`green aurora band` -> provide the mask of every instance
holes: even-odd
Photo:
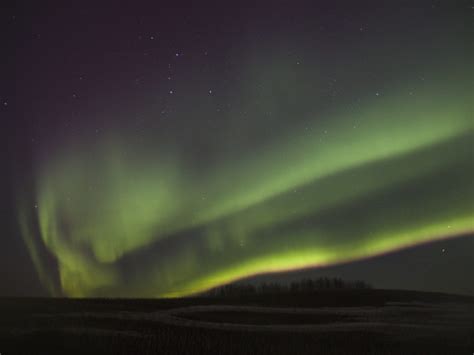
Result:
[[[77,297],[102,296],[138,297],[167,297],[193,294],[227,282],[255,274],[334,264],[367,257],[434,240],[468,234],[474,232],[474,194],[472,90],[444,82],[418,91],[415,99],[401,88],[378,97],[366,98],[358,108],[326,110],[327,117],[319,129],[309,132],[303,123],[280,137],[238,154],[221,140],[217,148],[221,152],[218,158],[198,170],[169,143],[155,143],[150,136],[150,145],[138,144],[120,128],[94,143],[68,143],[38,167],[35,202],[37,209],[25,198],[19,201],[19,217],[22,233],[42,281],[53,294]],[[56,260],[60,287],[57,287],[44,255],[52,256]],[[314,118],[315,126],[320,122],[320,111]]]

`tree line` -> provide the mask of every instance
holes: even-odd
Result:
[[[320,277],[322,278],[312,279],[307,278],[299,281],[294,281],[288,284],[283,284],[275,282],[266,283],[266,282],[256,285],[252,284],[236,283],[229,284],[217,287],[207,291],[204,295],[212,297],[228,297],[265,294],[286,294],[311,293],[320,290],[347,289],[372,289],[371,285],[364,281],[359,280],[353,281],[347,281],[340,278],[336,278]]]

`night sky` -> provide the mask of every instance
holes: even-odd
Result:
[[[0,87],[3,157],[0,259],[0,295],[92,297],[154,297],[190,295],[221,284],[248,277],[258,280],[287,280],[324,275],[364,280],[376,286],[474,294],[474,153],[472,26],[473,6],[471,1],[431,1],[358,2],[344,1],[262,1],[250,6],[195,2],[167,2],[89,7],[79,1],[58,7],[45,3],[1,8],[3,59]]]

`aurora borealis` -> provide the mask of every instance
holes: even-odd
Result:
[[[107,17],[109,26],[127,39],[108,42],[110,28],[96,38],[88,33],[76,34],[62,48],[51,46],[64,37],[45,31],[54,54],[66,58],[40,111],[45,116],[27,130],[35,137],[31,163],[32,179],[20,179],[15,188],[15,210],[21,234],[40,279],[51,294],[78,297],[162,297],[190,295],[224,283],[257,274],[335,264],[361,259],[424,243],[463,235],[470,236],[474,231],[474,189],[472,93],[472,58],[463,7],[425,7],[426,1],[415,7],[364,9],[355,14],[353,9],[306,7],[289,11],[281,3],[272,10],[281,15],[263,20],[258,10],[239,13],[235,20],[219,17],[211,28],[191,19],[177,35],[160,21],[160,9],[140,17],[138,30]],[[39,61],[38,68],[54,68],[59,59]],[[51,97],[65,91],[68,99],[58,106]],[[93,17],[88,25],[101,29],[101,20]],[[74,79],[63,79],[75,67]],[[92,49],[83,43],[94,37]],[[58,84],[67,80],[67,89]]]

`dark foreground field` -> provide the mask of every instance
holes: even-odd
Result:
[[[261,295],[237,299],[194,298],[165,300],[121,299],[0,299],[0,355],[20,354],[313,354],[474,354],[474,298],[421,292],[381,290],[326,290],[311,294],[288,295]]]

